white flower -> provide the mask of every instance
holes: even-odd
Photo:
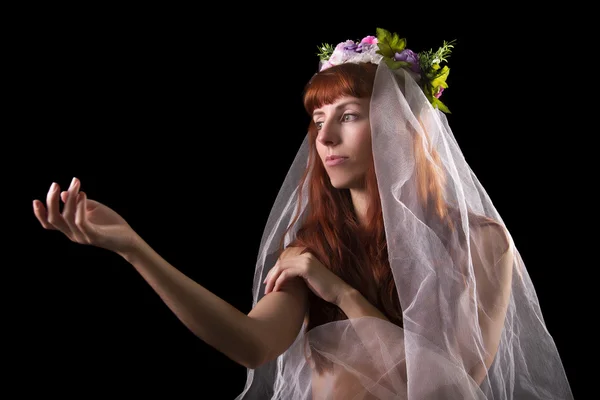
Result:
[[[346,40],[345,42],[342,42],[337,45],[335,49],[336,50],[344,50],[345,47],[350,47],[357,46],[357,45],[354,41],[350,40]]]
[[[354,49],[359,45],[351,40],[339,43],[336,47],[328,61],[330,65],[338,65],[350,62],[355,63],[366,62],[370,62],[378,65],[383,57],[379,54],[376,53],[378,49],[377,44],[363,44],[361,52],[356,52]],[[345,48],[352,48],[349,50]]]
[[[333,65],[338,65],[344,62],[347,58],[346,52],[345,50],[336,48],[329,59],[329,63]]]

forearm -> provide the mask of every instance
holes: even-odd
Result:
[[[144,241],[140,239],[134,250],[122,255],[142,276],[183,323],[198,337],[234,361],[248,368],[252,368],[255,363],[260,357],[257,344],[251,329],[252,323],[251,318],[186,276],[166,261]]]
[[[387,317],[367,300],[360,292],[352,288],[348,288],[340,298],[337,305],[346,315],[350,319],[363,317],[367,316],[376,317],[384,320],[389,321]]]
[[[338,306],[349,318],[359,341],[355,347],[360,348],[365,352],[364,360],[372,360],[361,365],[361,374],[369,377],[378,382],[401,392],[406,385],[406,362],[403,353],[399,354],[396,346],[390,348],[391,354],[387,354],[392,358],[385,360],[381,359],[382,346],[390,345],[390,343],[381,343],[381,337],[396,337],[395,345],[403,347],[403,335],[400,327],[394,327],[387,317],[373,305],[357,290],[351,288],[340,298]],[[390,323],[360,319],[361,317],[374,317]],[[393,368],[389,366],[390,361],[395,364]]]

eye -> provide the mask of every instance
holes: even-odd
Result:
[[[355,120],[358,116],[355,114],[349,113],[345,113],[342,117],[342,121],[345,122],[349,122]]]
[[[317,130],[321,129],[323,122],[319,121],[318,122],[316,121],[314,122],[317,128]]]

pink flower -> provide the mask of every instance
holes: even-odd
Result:
[[[439,87],[439,88],[436,94],[435,95],[436,98],[439,98],[442,94],[443,90],[444,92],[444,87]]]
[[[361,40],[360,44],[377,44],[378,42],[377,38],[374,36],[367,36]]]

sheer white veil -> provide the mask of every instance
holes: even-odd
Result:
[[[383,214],[388,256],[402,310],[403,327],[371,316],[326,323],[306,332],[302,329],[291,347],[275,360],[248,372],[245,388],[237,399],[447,399],[572,399],[572,394],[553,338],[546,328],[535,289],[513,240],[491,200],[465,159],[443,113],[433,107],[412,75],[404,69],[391,70],[382,62],[377,68],[370,109],[373,158]],[[308,164],[310,142],[308,133],[287,174],[270,213],[260,245],[253,285],[253,306],[263,297],[263,280],[279,255],[280,239],[286,246],[293,240],[307,208],[308,178],[299,197],[299,184]],[[436,165],[434,178],[443,186],[447,212],[424,200],[419,185],[419,156]],[[310,358],[317,353],[333,364],[333,371],[319,376],[314,372]],[[297,209],[301,217],[292,225]]]

